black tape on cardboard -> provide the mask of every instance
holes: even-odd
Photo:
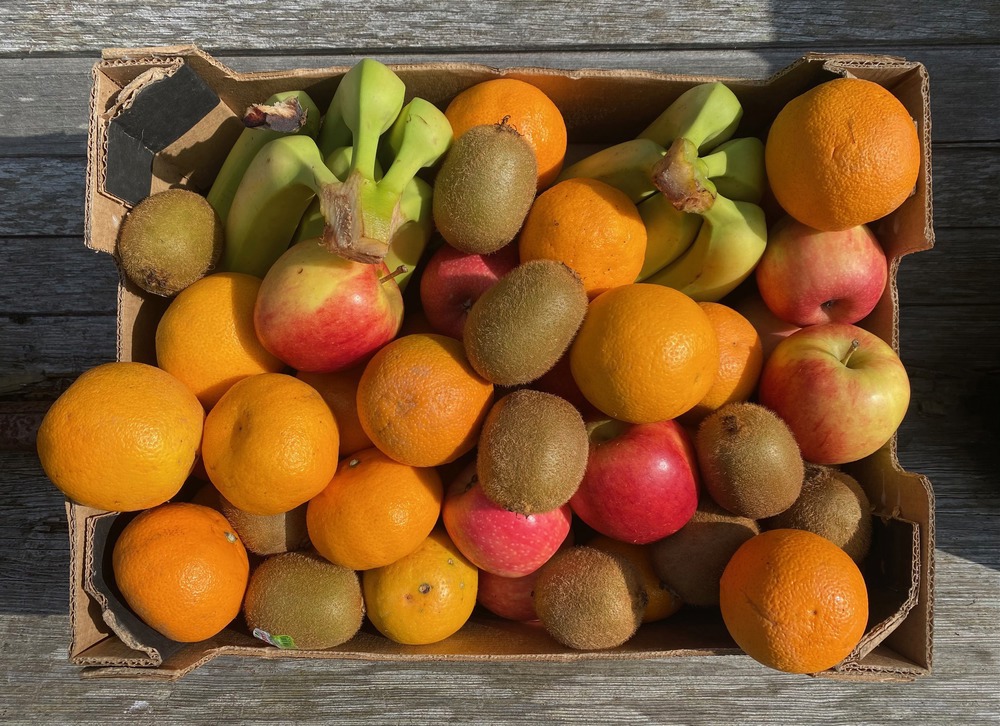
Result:
[[[182,65],[174,73],[152,82],[137,92],[130,106],[124,109],[111,120],[108,127],[105,179],[105,191],[133,206],[150,194],[153,177],[153,160],[156,154],[171,145],[191,129],[220,103],[219,97],[188,65]]]

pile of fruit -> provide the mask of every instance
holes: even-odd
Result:
[[[245,128],[206,194],[178,188],[153,194],[131,210],[121,225],[117,258],[133,284],[170,300],[155,335],[156,365],[114,361],[84,372],[51,407],[38,432],[38,452],[47,476],[76,504],[133,514],[113,545],[113,578],[126,603],[147,624],[174,641],[200,642],[233,625],[279,648],[326,649],[348,642],[365,623],[399,644],[431,644],[458,632],[478,606],[502,618],[537,622],[555,641],[575,649],[613,649],[633,637],[641,623],[668,618],[682,608],[718,608],[735,642],[771,668],[803,673],[829,669],[850,654],[866,631],[869,604],[862,570],[871,542],[871,506],[862,487],[839,468],[887,445],[909,405],[908,376],[891,346],[858,325],[887,293],[887,257],[867,224],[895,210],[912,193],[921,160],[915,127],[904,107],[877,83],[837,79],[808,90],[779,111],[766,140],[737,134],[744,109],[724,83],[696,84],[637,136],[567,165],[568,132],[559,108],[533,84],[506,77],[462,90],[443,111],[420,97],[405,103],[405,84],[385,65],[365,59],[344,75],[325,114],[301,90],[278,94],[248,109]]]

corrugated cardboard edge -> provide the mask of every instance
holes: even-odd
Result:
[[[110,666],[86,671],[86,675],[111,675],[120,670],[129,676],[175,678],[220,654],[252,654],[259,657],[327,657],[384,660],[576,660],[580,658],[619,659],[670,657],[684,653],[674,651],[660,652],[648,650],[636,653],[583,653],[482,656],[409,654],[374,655],[369,652],[290,655],[284,652],[259,648],[223,646],[203,652],[201,657],[185,663],[165,663],[163,669],[122,669],[115,666],[124,663],[111,654],[107,645],[99,641],[77,657],[78,661]],[[721,78],[747,86],[773,85],[800,65],[813,64],[832,74],[865,76],[883,69],[916,71],[920,76],[924,115],[917,122],[926,156],[917,190],[925,209],[923,234],[909,236],[923,242],[892,256],[895,270],[902,255],[933,245],[930,198],[930,122],[926,100],[929,86],[925,70],[921,64],[894,57],[846,55],[809,54],[767,79]],[[236,73],[193,45],[130,49],[107,49],[94,70],[95,76],[102,68],[174,63],[178,58],[197,66],[198,73],[228,81],[295,78],[305,81],[329,80],[331,74],[346,72],[347,68],[334,67],[288,71]],[[571,79],[607,77],[696,82],[710,76],[673,75],[647,71],[575,70],[524,67],[500,69],[478,64],[455,63],[392,65],[397,72],[432,67],[461,74],[524,75],[541,82],[546,76]],[[839,671],[820,674],[829,677],[858,677],[868,680],[911,678],[927,671],[917,664],[911,669],[899,666],[898,661],[884,655],[885,647],[879,644],[895,630],[890,624],[879,624],[859,648],[856,660],[848,659]],[[922,573],[919,599],[930,603],[932,594],[929,580],[933,573],[933,507],[931,503],[929,527],[925,528],[921,550],[931,544],[928,556],[920,557]],[[88,203],[100,196],[94,166],[100,157],[100,134],[98,129],[88,150]],[[88,246],[95,249],[92,233],[95,205],[87,203],[86,234]],[[891,448],[891,464],[897,473],[921,479],[928,496],[932,497],[927,479],[904,472],[898,467],[893,440]],[[898,297],[893,277],[888,308],[895,320],[898,312]],[[119,359],[124,359],[130,332],[119,327]],[[119,286],[119,306],[134,294]],[[891,344],[898,350],[898,328],[893,324]],[[92,110],[97,111],[96,89],[92,94]],[[97,124],[97,113],[91,113],[91,125]],[[77,651],[82,644],[74,642],[73,649]],[[931,635],[928,621],[926,636]]]

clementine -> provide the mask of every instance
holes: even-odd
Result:
[[[634,283],[611,289],[591,301],[586,317],[570,349],[570,367],[572,375],[584,396],[596,407],[612,418],[633,423],[647,423],[675,418],[689,410],[704,398],[714,382],[719,360],[717,336],[707,315],[691,298],[672,288],[646,283]]]
[[[396,339],[379,350],[366,366],[359,383],[357,396],[358,414],[363,429],[378,448],[390,457],[402,463],[422,467],[441,465],[455,460],[474,446],[484,419],[493,401],[493,385],[477,374],[468,361],[462,343],[452,338],[435,334],[415,334]]]
[[[249,576],[249,561],[243,544],[225,517],[213,509],[196,504],[176,502],[164,504],[141,513],[123,529],[113,548],[112,565],[116,583],[129,607],[148,625],[170,639],[181,642],[196,642],[214,636],[226,627],[239,613]]]
[[[42,468],[53,483],[70,499],[86,506],[112,511],[134,511],[159,505],[176,495],[193,469],[199,452],[205,413],[197,398],[184,384],[168,373],[155,367],[137,362],[113,362],[97,366],[83,373],[63,392],[46,413],[37,433],[36,446]]]
[[[440,514],[443,498],[443,486],[438,472],[432,468],[418,468],[395,462],[377,449],[368,448],[342,460],[335,475],[327,487],[308,503],[306,519],[310,539],[319,553],[332,562],[357,570],[365,570],[386,565],[412,552],[434,528]]]
[[[333,414],[319,393],[309,385],[289,375],[278,373],[263,373],[243,379],[227,391],[206,417],[202,447],[205,469],[219,493],[240,510],[254,515],[273,515],[287,512],[304,503],[323,490],[335,473],[338,461],[339,433]]]
[[[544,91],[529,83],[515,78],[499,78],[478,83],[457,94],[446,108],[445,115],[451,124],[455,138],[475,126],[500,123],[504,118],[528,141],[535,153],[538,167],[538,189],[544,189],[552,183],[561,171],[567,148],[567,129],[560,110]]]
[[[892,93],[877,83],[857,78],[840,78],[820,84],[793,99],[779,112],[770,129],[765,148],[765,162],[768,180],[775,197],[782,208],[801,223],[823,231],[844,230],[879,219],[898,208],[913,191],[921,167],[921,147],[915,124],[905,107]]]
[[[239,273],[216,273],[202,278],[183,290],[170,302],[157,327],[155,338],[157,365],[174,375],[188,386],[207,409],[212,407],[232,384],[248,376],[261,373],[283,371],[285,364],[266,351],[256,336],[253,321],[253,310],[261,280],[253,276]]]
[[[811,532],[793,529],[774,529],[752,537],[737,549],[723,572],[720,584],[720,607],[726,627],[738,645],[750,656],[767,666],[790,673],[815,673],[835,666],[850,654],[864,635],[868,616],[868,598],[865,580],[852,558],[831,541]]]
[[[410,554],[387,566],[365,571],[362,576],[362,585],[369,619],[380,632],[394,642],[415,645],[439,642],[458,631],[469,619],[475,606],[478,588],[478,570],[457,548],[442,528],[437,528]]]
[[[549,259],[563,262],[580,276],[591,299],[609,288],[634,282],[643,267],[647,239],[645,226],[635,204],[623,192],[601,181],[587,178],[573,178],[560,182],[538,196],[529,211],[518,238],[518,248],[521,262],[538,259]]]

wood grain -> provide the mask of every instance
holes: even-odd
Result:
[[[293,49],[332,53],[390,47],[439,52],[469,50],[603,48],[614,42],[625,47],[771,44],[838,43],[855,47],[884,42],[883,28],[890,22],[895,43],[986,42],[997,39],[998,17],[996,5],[986,2],[964,7],[962,12],[942,13],[936,5],[895,0],[873,3],[852,2],[845,6],[803,2],[784,4],[778,12],[770,2],[755,0],[734,4],[720,0],[687,5],[663,5],[635,0],[621,0],[613,5],[565,0],[537,3],[520,0],[456,0],[447,4],[424,3],[406,13],[391,2],[346,0],[333,7],[321,0],[301,0],[292,8],[280,4],[234,0],[205,4],[186,0],[135,5],[127,0],[79,2],[74,13],[57,13],[48,0],[24,0],[6,12],[7,32],[0,41],[0,54],[92,51],[109,46],[128,47],[175,43],[180,37],[221,55],[232,49]]]

